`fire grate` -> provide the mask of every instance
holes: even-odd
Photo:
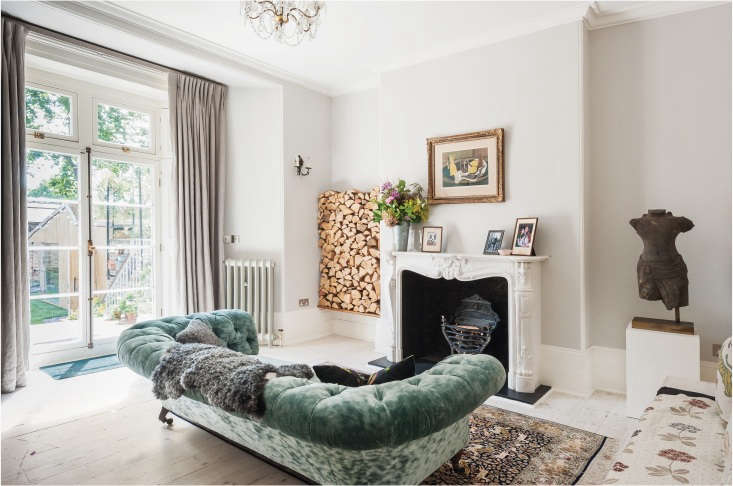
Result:
[[[477,354],[483,352],[491,340],[492,334],[500,320],[498,314],[493,310],[490,302],[475,294],[473,296],[463,299],[457,309],[453,324],[448,322],[445,316],[441,316],[441,327],[443,334],[449,345],[452,354]]]

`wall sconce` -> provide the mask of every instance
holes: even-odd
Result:
[[[296,169],[296,175],[301,176],[305,176],[309,175],[310,171],[312,168],[304,165],[305,163],[301,155],[298,155],[293,165]]]

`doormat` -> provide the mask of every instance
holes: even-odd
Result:
[[[39,368],[54,379],[59,380],[73,377],[118,368],[123,366],[119,361],[116,354],[102,356],[46,366]]]
[[[617,445],[615,440],[590,432],[505,410],[483,405],[470,416],[470,437],[459,464],[459,471],[454,471],[449,461],[424,480],[424,484],[599,484],[608,470]]]

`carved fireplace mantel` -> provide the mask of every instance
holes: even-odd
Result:
[[[402,272],[408,270],[433,279],[443,278],[449,280],[469,281],[491,277],[504,277],[508,285],[508,336],[509,366],[507,372],[508,389],[524,393],[533,393],[539,384],[538,378],[540,362],[541,324],[541,263],[547,260],[548,256],[507,256],[409,252],[394,252],[390,262],[393,268],[392,281],[395,285],[391,305],[393,311],[392,342],[392,360],[397,361],[402,360]]]

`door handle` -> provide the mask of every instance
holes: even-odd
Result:
[[[96,251],[96,247],[94,245],[92,240],[88,240],[87,245],[88,256],[92,257],[95,251]]]

